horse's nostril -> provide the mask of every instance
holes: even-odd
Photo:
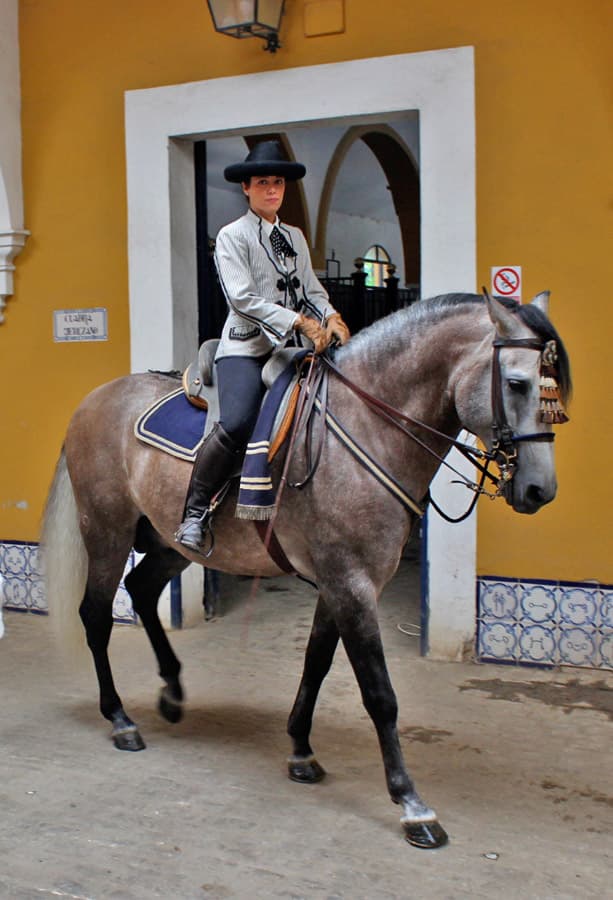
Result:
[[[530,484],[527,489],[526,494],[527,499],[532,502],[538,504],[542,504],[545,500],[545,493],[540,486],[535,484]]]

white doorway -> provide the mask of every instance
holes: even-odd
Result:
[[[126,93],[126,140],[128,196],[128,241],[130,284],[131,370],[182,368],[194,353],[197,330],[193,155],[194,140],[336,123],[345,126],[418,113],[420,125],[421,241],[422,296],[475,289],[476,262],[474,62],[471,47],[282,70],[130,92]],[[451,527],[434,515],[428,521],[424,589],[428,612],[427,648],[432,656],[458,659],[473,639],[475,628],[475,517]],[[439,474],[435,484],[436,496],[453,514],[458,500],[446,477]]]

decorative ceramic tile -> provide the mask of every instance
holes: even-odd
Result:
[[[478,632],[478,651],[481,656],[497,661],[515,661],[517,644],[517,626],[512,624],[499,622],[480,622]]]
[[[560,586],[559,610],[561,623],[582,626],[596,623],[596,616],[599,606],[600,595],[597,588],[588,588],[568,586]]]
[[[511,579],[489,576],[478,578],[477,591],[477,658],[484,661],[500,661],[543,666],[566,666],[613,669],[613,590],[610,585],[603,585],[593,582],[559,582]]]
[[[519,642],[520,653],[519,658],[524,661],[539,665],[554,665],[557,661],[556,627],[549,627],[539,624],[528,624],[522,627]]]
[[[608,633],[600,635],[599,648],[599,663],[602,668],[608,668],[613,670],[613,630],[608,630]]]
[[[552,585],[529,582],[522,582],[520,586],[521,596],[520,604],[521,610],[520,619],[538,623],[550,623],[555,621],[556,605],[556,586]]]
[[[136,616],[132,607],[131,599],[124,585],[124,580],[127,575],[137,564],[142,558],[142,554],[137,554],[133,549],[127,560],[122,579],[116,593],[113,604],[113,616],[114,620],[132,624],[136,622]]]
[[[590,666],[596,664],[597,656],[597,638],[598,634],[595,628],[583,627],[561,627],[559,635],[559,655],[560,663],[577,667]]]
[[[601,626],[613,629],[613,590],[601,590],[600,617]]]
[[[46,606],[42,592],[42,580],[38,565],[38,545],[25,542],[12,542],[2,544],[2,553],[0,557],[0,570],[4,576],[2,584],[2,603],[6,608],[27,611],[46,611]]]
[[[481,581],[480,586],[480,608],[482,616],[510,620],[516,616],[518,605],[517,586],[506,582],[489,582]]]

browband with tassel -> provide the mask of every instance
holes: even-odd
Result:
[[[546,343],[541,355],[540,388],[540,415],[541,421],[547,424],[562,424],[570,420],[569,419],[560,400],[556,369],[557,355],[556,340],[551,340]]]

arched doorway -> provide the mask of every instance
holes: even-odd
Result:
[[[404,260],[403,276],[405,284],[419,286],[421,281],[421,263],[420,230],[421,218],[419,173],[417,164],[410,149],[400,135],[389,124],[382,123],[374,125],[361,125],[350,128],[336,147],[328,169],[321,197],[316,231],[315,254],[325,257],[328,244],[328,228],[334,191],[343,165],[351,148],[360,140],[371,150],[380,166],[388,186],[400,228]]]

